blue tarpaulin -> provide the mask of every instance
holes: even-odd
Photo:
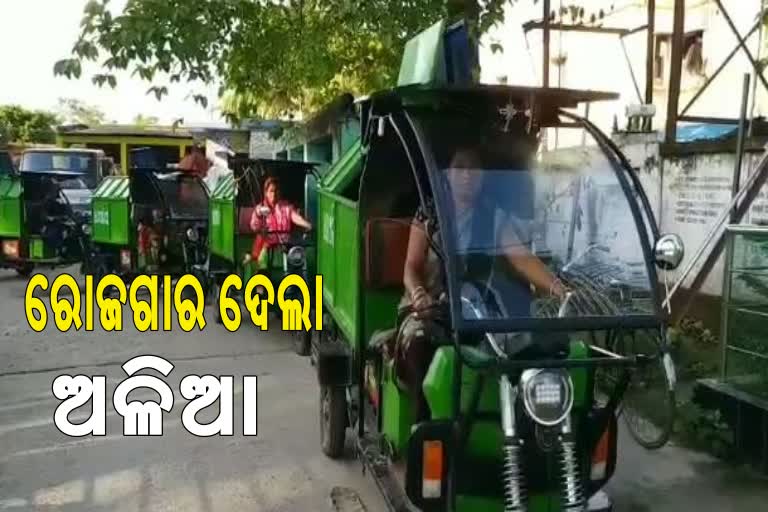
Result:
[[[690,124],[677,127],[677,142],[681,143],[708,140],[716,140],[726,138],[736,132],[738,128],[736,125],[728,124]]]

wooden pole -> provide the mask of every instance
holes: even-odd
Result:
[[[543,0],[543,47],[542,56],[543,60],[542,71],[542,86],[545,88],[549,87],[550,69],[550,0]]]
[[[655,61],[655,0],[648,0],[647,11],[648,11],[647,28],[647,43],[646,66],[646,76],[645,103],[649,105],[653,103],[654,67]]]
[[[665,141],[669,144],[676,142],[676,131],[678,116],[679,101],[681,82],[685,19],[685,0],[675,0],[673,26],[672,45],[670,69],[670,80],[667,110],[666,128]]]

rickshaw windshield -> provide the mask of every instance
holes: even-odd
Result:
[[[525,124],[511,125],[501,117],[480,123],[476,116],[461,115],[449,116],[425,115],[418,120],[436,163],[435,185],[438,189],[438,228],[453,264],[454,294],[460,293],[463,320],[507,320],[524,318],[652,316],[656,314],[651,273],[646,260],[647,255],[626,194],[609,160],[588,133],[580,128],[542,129],[538,137],[528,136]],[[556,278],[572,293],[564,314],[561,308],[563,301]]]
[[[208,217],[208,197],[203,184],[199,179],[181,174],[168,174],[166,175],[157,175],[157,181],[158,187],[164,199],[172,217],[200,219]]]

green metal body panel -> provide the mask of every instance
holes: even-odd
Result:
[[[443,38],[446,25],[445,21],[441,20],[417,36],[408,41],[405,47],[398,79],[397,86],[404,86],[416,84],[428,84],[445,81],[446,75]]]
[[[389,329],[395,325],[397,318],[397,306],[402,296],[402,292],[393,290],[369,290],[364,292],[363,303],[365,323],[364,327],[363,340],[370,341],[373,335],[376,331]]]
[[[400,454],[405,451],[413,423],[411,398],[407,392],[403,391],[398,387],[392,364],[388,362],[383,369],[382,384],[382,400],[381,404],[382,410],[382,432],[392,444],[396,454]]]
[[[234,201],[220,198],[212,198],[209,202],[209,249],[211,253],[233,263],[237,260],[235,248],[236,227],[235,222],[235,206]]]
[[[37,237],[31,237],[29,241],[29,259],[33,261],[46,260],[50,259],[54,257],[53,251],[49,249],[41,238]]]
[[[321,184],[321,188],[329,192],[340,194],[359,176],[362,171],[362,149],[361,140],[358,138],[342,156],[339,160],[328,172],[322,179]]]
[[[456,353],[452,346],[439,347],[436,353],[424,382],[423,389],[431,410],[433,419],[447,419],[452,416],[451,393],[453,378],[453,365]],[[502,434],[499,425],[479,421],[470,435],[469,453],[477,457],[490,458],[501,458],[501,448]],[[485,374],[485,381],[478,406],[478,412],[499,412],[498,375]],[[574,384],[574,409],[581,409],[588,406],[591,400],[587,384],[588,374],[587,369],[572,369],[570,373]],[[479,374],[465,365],[462,374],[461,411],[467,411]],[[582,359],[588,357],[588,347],[582,341],[573,341],[571,345],[570,359]]]
[[[236,246],[237,230],[236,186],[233,175],[225,175],[219,179],[209,198],[209,249],[211,253],[233,263],[238,263],[242,261],[242,254]]]
[[[317,273],[323,276],[323,305],[330,310],[348,342],[354,347],[358,346],[359,334],[358,329],[359,265],[359,227],[357,206],[354,202],[320,188],[318,195],[319,215],[317,246]]]
[[[97,243],[112,245],[128,245],[132,239],[131,234],[129,184],[128,176],[114,176],[105,178],[94,192],[92,200],[92,240]]]
[[[2,176],[0,179],[0,237],[13,238],[19,238],[22,234],[23,217],[22,196],[23,189],[21,180],[13,176]]]

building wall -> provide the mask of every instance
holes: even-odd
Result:
[[[272,139],[267,131],[250,131],[249,152],[251,158],[273,158],[276,152],[283,148],[278,141]]]
[[[618,135],[613,138],[638,171],[662,232],[676,233],[682,237],[686,250],[685,257],[678,271],[670,273],[670,283],[674,282],[696,253],[715,224],[717,217],[729,206],[735,162],[735,152],[699,154],[676,157],[659,157],[658,143],[653,140],[651,135]],[[743,222],[747,224],[768,224],[768,188],[764,188],[752,205]],[[718,297],[722,292],[723,269],[723,258],[721,256],[701,289],[701,293]],[[747,153],[744,157],[741,174],[741,183],[745,182],[756,167],[761,156],[759,153]],[[701,265],[697,266],[683,285],[687,288]]]
[[[639,99],[619,37],[615,35],[552,31],[550,41],[550,86],[612,91],[620,93],[620,100],[592,105],[589,117],[605,131],[611,131],[614,115],[622,126],[626,105],[639,103],[645,98]],[[482,41],[481,55],[482,81],[488,83],[508,83],[512,85],[540,85],[542,80],[542,30],[534,30],[525,35],[522,29],[523,22],[542,19],[541,2],[518,2],[507,7],[505,21],[487,34]],[[702,31],[703,73],[683,71],[680,102],[681,110],[738,43],[723,14],[713,0],[687,0],[685,32]],[[734,118],[738,116],[743,73],[752,72],[748,58],[740,50],[690,110],[690,115]],[[604,10],[603,26],[633,29],[647,24],[646,0],[579,0],[587,15]],[[627,55],[631,63],[641,98],[645,94],[646,32],[640,31],[624,39]],[[742,34],[746,34],[755,22],[759,11],[759,0],[722,0],[729,15]],[[654,101],[658,111],[653,126],[664,127],[668,91],[669,57],[664,62],[663,79],[654,84]],[[661,37],[672,32],[672,1],[657,0],[656,33]],[[764,115],[768,110],[768,94],[761,86],[757,88],[756,115]],[[758,53],[758,35],[757,31],[746,43],[753,55]],[[491,43],[500,43],[504,49],[501,53],[491,51]],[[555,61],[559,57],[565,61],[559,67]],[[558,2],[553,2],[553,8],[559,8]]]

